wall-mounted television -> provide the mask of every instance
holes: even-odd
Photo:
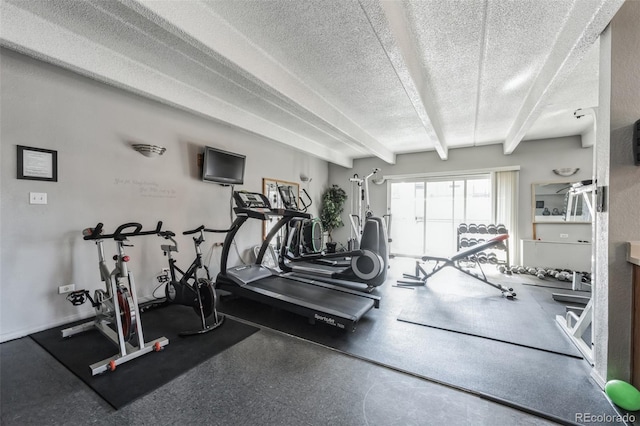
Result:
[[[245,163],[246,156],[221,150],[206,146],[204,152],[202,172],[202,177],[203,181],[227,185],[243,184]]]

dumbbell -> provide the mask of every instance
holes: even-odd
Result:
[[[492,252],[487,255],[488,262],[492,264],[496,264],[498,263],[498,259],[496,254]]]
[[[458,232],[461,233],[467,233],[468,229],[467,224],[465,223],[461,223],[458,228]]]
[[[478,262],[482,264],[486,264],[488,260],[487,255],[485,252],[481,252],[477,254],[477,256]]]
[[[569,282],[573,280],[572,279],[570,275],[566,272],[563,271],[558,274],[557,279],[561,281],[565,281]]]
[[[505,274],[507,272],[507,268],[503,265],[501,265],[498,267],[498,271],[501,273]]]
[[[469,246],[473,246],[478,244],[478,243],[477,239],[473,238],[470,238],[469,241]]]
[[[468,225],[468,232],[471,233],[476,233],[478,232],[478,228],[477,225],[472,223]]]
[[[504,224],[498,224],[497,227],[497,233],[500,234],[507,234],[508,232]]]
[[[477,229],[478,233],[482,234],[486,234],[488,233],[487,226],[483,224],[479,224],[477,227]]]
[[[497,226],[494,224],[490,224],[487,226],[487,230],[489,234],[497,234]]]
[[[460,239],[460,247],[468,247],[469,245],[469,239],[465,238],[461,238],[463,239]]]

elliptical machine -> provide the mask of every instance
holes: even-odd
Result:
[[[199,233],[199,237],[193,237],[196,257],[186,271],[181,270],[176,264],[176,260],[172,257],[172,253],[178,252],[178,245],[174,238],[176,234],[170,231],[158,232],[158,236],[170,241],[174,244],[161,245],[164,255],[168,257],[169,269],[168,273],[158,277],[158,281],[165,284],[165,294],[167,302],[192,307],[201,320],[201,329],[179,332],[179,336],[186,336],[206,333],[220,327],[224,321],[224,316],[217,312],[217,296],[211,280],[208,268],[202,261],[202,252],[200,246],[204,241],[204,232],[222,232],[208,229],[203,225],[193,230],[183,232],[183,236]],[[208,325],[206,321],[213,314],[213,323]],[[179,272],[180,280],[176,279]]]
[[[79,306],[89,300],[96,311],[96,320],[62,330],[62,337],[68,337],[95,328],[111,341],[118,346],[120,350],[118,354],[90,365],[93,375],[115,370],[116,366],[153,351],[161,351],[169,342],[167,338],[163,337],[145,343],[143,334],[133,274],[128,268],[127,264],[131,258],[125,254],[125,247],[131,247],[131,244],[126,244],[128,237],[155,234],[161,231],[162,222],[158,222],[156,229],[152,231],[142,231],[142,226],[138,223],[126,223],[118,227],[114,233],[109,235],[102,234],[103,224],[99,222],[95,228],[88,228],[83,230],[84,240],[94,240],[98,249],[100,275],[106,289],[96,289],[93,298],[88,290],[78,290],[67,294],[67,300],[75,306]],[[115,262],[115,268],[111,272],[106,264],[103,246],[103,239],[111,238],[115,240],[117,245],[117,254],[112,257]],[[124,232],[132,227],[134,231]]]
[[[324,241],[322,225],[319,218],[293,218],[288,226],[296,229],[290,234],[295,236],[288,241],[285,237],[285,242],[294,256],[302,256],[308,254],[320,253],[323,249]],[[306,198],[306,202],[302,197],[297,198],[292,187],[293,186],[279,185],[278,190],[285,209],[306,213],[308,209],[312,204],[312,199],[304,188],[302,190]]]

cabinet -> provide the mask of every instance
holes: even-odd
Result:
[[[508,234],[508,231],[504,225],[500,224],[467,224],[463,223],[459,225],[457,232],[457,251],[463,250],[491,239],[500,234]],[[477,262],[483,263],[500,264],[510,266],[509,248],[507,244],[499,244],[475,254]]]
[[[536,267],[560,269],[568,269],[576,271],[591,272],[591,243],[545,241],[535,240],[522,240],[521,252],[522,254],[522,264],[526,267]]]
[[[640,241],[628,242],[627,255],[627,261],[632,264],[632,276],[633,300],[632,304],[633,308],[632,317],[632,353],[631,362],[632,384],[637,387],[640,386]]]
[[[632,331],[633,339],[632,350],[633,354],[632,359],[632,384],[636,387],[640,387],[640,266],[635,264],[633,266],[633,318]]]

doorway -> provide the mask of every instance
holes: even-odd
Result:
[[[400,256],[421,256],[425,254],[440,255],[449,255],[457,250],[457,229],[460,223],[490,223],[492,219],[492,210],[491,177],[489,173],[480,175],[398,181],[390,183],[390,212],[395,222],[391,230],[392,254]]]

